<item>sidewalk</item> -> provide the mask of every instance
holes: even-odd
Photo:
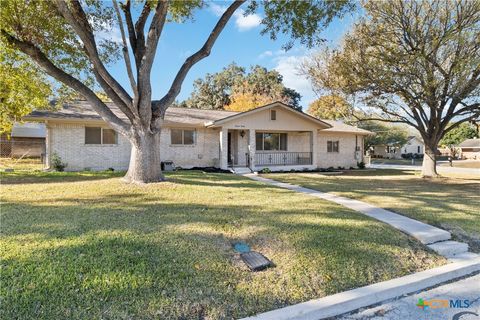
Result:
[[[377,320],[401,320],[454,319],[455,314],[459,316],[455,320],[469,320],[480,319],[480,274],[432,289],[402,298],[384,303],[376,307],[365,309],[353,314],[340,317],[341,320],[358,320],[362,319]],[[448,307],[436,308],[422,308],[417,306],[420,298],[428,302],[434,299],[443,300],[448,300]],[[450,300],[454,301],[461,300],[463,308],[457,308],[450,307]],[[468,300],[469,307],[467,307],[466,300]],[[461,311],[465,313],[460,317]]]
[[[450,240],[452,235],[447,231],[407,217],[379,207],[369,204],[365,202],[336,195],[287,183],[280,182],[272,179],[265,178],[256,174],[244,174],[244,176],[254,180],[282,188],[319,198],[336,203],[348,208],[385,223],[413,237],[437,253],[450,259],[454,258],[467,259],[479,256],[473,253],[468,253],[468,244]]]

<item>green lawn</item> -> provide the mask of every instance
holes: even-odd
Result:
[[[18,159],[7,157],[0,157],[0,171],[7,169],[13,169],[16,171],[40,171],[44,168],[40,158],[28,158]]]
[[[445,178],[431,180],[420,178],[419,173],[397,170],[368,170],[364,171],[352,171],[336,176],[328,176],[315,173],[293,174],[271,174],[266,176],[280,181],[287,182],[364,201],[451,231],[456,238],[469,242],[471,249],[480,253],[480,183],[479,176],[475,178],[470,174],[471,179]],[[449,177],[460,176],[456,174],[448,174]]]
[[[404,275],[443,264],[446,260],[430,252],[417,242],[390,227],[332,203],[268,186],[237,176],[226,174],[208,174],[192,171],[181,171],[168,175],[169,182],[141,186],[124,184],[117,173],[2,173],[0,254],[1,258],[0,291],[2,299],[0,319],[225,319],[238,318]],[[276,267],[257,273],[248,271],[230,245],[237,240],[247,241],[254,249],[263,253],[275,263]]]

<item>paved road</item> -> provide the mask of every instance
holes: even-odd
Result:
[[[480,274],[470,277],[426,291],[389,302],[373,308],[366,309],[351,315],[340,317],[339,320],[439,320],[480,320]],[[463,301],[461,306],[466,306],[463,300],[467,300],[470,305],[468,308],[454,308],[449,306],[445,308],[429,308],[423,309],[417,306],[420,298],[428,302],[433,299],[447,300],[450,306],[450,300],[456,301],[458,299]],[[462,315],[459,313],[466,312]],[[457,318],[453,317],[457,314]]]
[[[437,166],[437,169],[438,173],[460,173],[467,174],[480,175],[480,169],[476,168],[469,168],[449,167]],[[368,168],[387,169],[410,170],[421,170],[422,168],[421,166],[413,165],[405,165],[383,164],[371,164]]]

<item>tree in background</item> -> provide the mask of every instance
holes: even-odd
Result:
[[[365,150],[368,150],[372,147],[376,145],[386,145],[399,147],[404,146],[408,139],[408,132],[405,127],[390,124],[379,121],[370,120],[368,121],[363,121],[359,122],[359,127],[363,129],[371,131],[375,133],[375,135],[371,135],[365,136],[364,143]]]
[[[239,67],[234,62],[216,74],[208,74],[202,79],[195,80],[194,85],[194,90],[189,98],[180,105],[191,108],[212,109],[223,109],[233,111],[245,111],[276,101],[281,101],[292,106],[297,109],[301,109],[299,102],[301,97],[299,93],[292,89],[288,88],[283,85],[283,77],[275,70],[270,71],[265,68],[257,65],[250,68],[250,72],[246,72],[245,68]]]
[[[449,149],[450,154],[452,157],[456,157],[458,152],[458,145],[462,142],[467,139],[472,139],[477,137],[477,131],[474,125],[467,123],[462,123],[450,131],[445,134],[439,144]]]
[[[51,84],[42,72],[23,55],[8,48],[0,46],[0,134],[5,133],[9,135],[15,122],[21,122],[22,117],[28,114],[33,110],[37,108],[46,108],[49,104],[49,99],[52,94]]]
[[[314,101],[309,105],[307,113],[315,117],[320,119],[341,120],[348,120],[352,118],[353,111],[353,107],[342,97],[338,95],[326,95],[321,97]]]
[[[81,94],[104,121],[129,140],[132,146],[130,165],[124,180],[143,183],[164,180],[160,164],[160,137],[164,115],[180,93],[183,82],[194,65],[210,55],[215,43],[229,21],[245,1],[239,0],[229,3],[200,48],[184,60],[169,88],[161,99],[152,101],[151,71],[157,51],[157,47],[166,23],[181,23],[193,18],[196,10],[207,7],[209,2],[199,0],[187,1],[160,1],[156,0],[136,1],[127,0],[119,5],[116,0],[111,2],[70,0],[25,1],[3,0],[0,4],[0,45],[9,47],[26,55],[54,79]],[[348,0],[338,1],[317,0],[313,1],[252,1],[248,3],[247,14],[262,10],[262,34],[268,34],[274,41],[279,34],[291,35],[285,47],[290,48],[296,40],[309,47],[320,42],[319,31],[324,28],[336,17],[351,9],[353,5]],[[107,69],[108,63],[123,56],[132,96]],[[95,87],[100,87],[127,119],[123,120],[110,109],[95,93]],[[111,32],[116,27],[120,28],[122,41],[120,45],[99,35]]]
[[[422,171],[424,177],[437,177],[435,157],[439,143],[443,136],[464,122],[480,117],[480,1],[428,0],[413,1],[393,0],[390,1],[367,1],[364,5],[366,17],[362,18],[345,37],[342,45],[338,50],[328,51],[315,55],[308,61],[306,70],[316,88],[326,88],[350,97],[356,97],[361,105],[376,109],[380,115],[377,120],[407,124],[417,130],[423,138],[425,149]]]
[[[196,79],[193,84],[194,88],[189,98],[180,104],[182,106],[192,108],[222,110],[226,104],[227,105],[231,103],[232,88],[243,80],[245,75],[245,68],[239,66],[234,63],[231,63],[221,71],[213,74],[207,73],[204,78]]]

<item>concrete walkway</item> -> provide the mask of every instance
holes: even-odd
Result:
[[[367,168],[382,169],[390,169],[410,171],[421,171],[422,167],[421,165],[406,165],[384,164],[370,164]],[[476,168],[469,168],[451,167],[437,166],[437,172],[441,174],[442,173],[460,173],[465,174],[480,175],[480,169]]]
[[[439,254],[448,258],[463,257],[467,260],[478,255],[468,252],[468,245],[455,241],[451,241],[451,235],[449,232],[399,214],[380,208],[364,202],[335,195],[330,193],[326,193],[292,184],[280,182],[270,179],[262,177],[256,174],[244,174],[244,176],[254,180],[278,187],[298,192],[326,200],[331,201],[388,224],[393,227],[415,238],[435,251]]]
[[[362,310],[353,314],[338,318],[344,320],[358,320],[362,319],[377,320],[415,320],[438,319],[454,319],[455,314],[458,320],[469,320],[480,319],[480,274],[470,277],[429,290],[423,291],[413,295],[387,302],[375,307]],[[462,308],[430,308],[423,309],[416,306],[420,299],[427,301],[436,299],[457,301],[457,299],[462,301]],[[467,308],[464,300],[468,300],[468,306]]]

